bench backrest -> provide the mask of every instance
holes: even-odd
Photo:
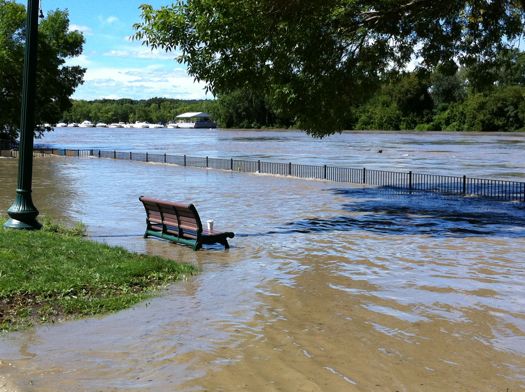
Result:
[[[200,236],[202,232],[202,224],[198,212],[193,204],[186,204],[162,200],[141,196],[139,199],[143,204],[146,211],[148,221],[153,224],[163,224],[168,230],[177,232],[179,237],[185,237],[196,238]]]

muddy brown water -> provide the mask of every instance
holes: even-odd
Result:
[[[124,161],[52,157],[35,159],[33,198],[41,213],[72,222],[82,220],[93,239],[198,265],[200,275],[173,285],[158,297],[116,314],[40,327],[0,336],[0,391],[514,391],[525,390],[525,212],[521,205],[420,194],[409,195],[332,183]],[[188,248],[153,239],[143,239],[144,213],[137,197],[142,194],[175,200],[192,200],[204,219],[214,218],[216,227],[236,231],[230,251],[213,246],[197,253]],[[5,211],[14,199],[16,160],[0,159],[0,210]]]

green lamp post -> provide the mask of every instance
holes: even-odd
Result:
[[[23,81],[19,154],[18,179],[16,193],[16,199],[7,211],[10,218],[3,226],[7,228],[20,229],[40,229],[41,225],[36,219],[39,213],[32,201],[31,193],[33,161],[33,144],[35,123],[34,114],[35,109],[36,75],[38,35],[39,0],[28,0],[27,5],[27,18],[25,51],[23,77]]]

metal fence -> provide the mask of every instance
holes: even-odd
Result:
[[[64,156],[104,158],[173,164],[190,167],[209,168],[242,172],[287,176],[300,178],[324,180],[337,182],[370,185],[404,191],[423,191],[454,195],[473,196],[498,200],[525,202],[525,182],[491,179],[473,178],[465,176],[450,176],[404,172],[337,167],[325,165],[311,165],[262,161],[189,156],[185,155],[170,155],[166,154],[113,151],[95,149],[85,150],[63,149],[37,149],[34,154],[43,155],[50,154]],[[18,151],[11,151],[11,156],[18,156]]]

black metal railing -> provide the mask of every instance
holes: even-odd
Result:
[[[386,187],[404,191],[423,191],[457,195],[472,196],[507,201],[516,201],[525,202],[525,182],[504,180],[475,178],[464,176],[451,176],[405,172],[338,167],[326,165],[312,165],[239,159],[229,158],[196,157],[184,155],[171,155],[156,153],[113,151],[94,149],[87,150],[75,149],[41,149],[35,148],[35,154],[42,155],[50,154],[64,156],[104,158],[173,164],[190,167],[209,168],[242,172],[266,174],[349,183]],[[17,156],[18,151],[11,151],[11,156]]]

